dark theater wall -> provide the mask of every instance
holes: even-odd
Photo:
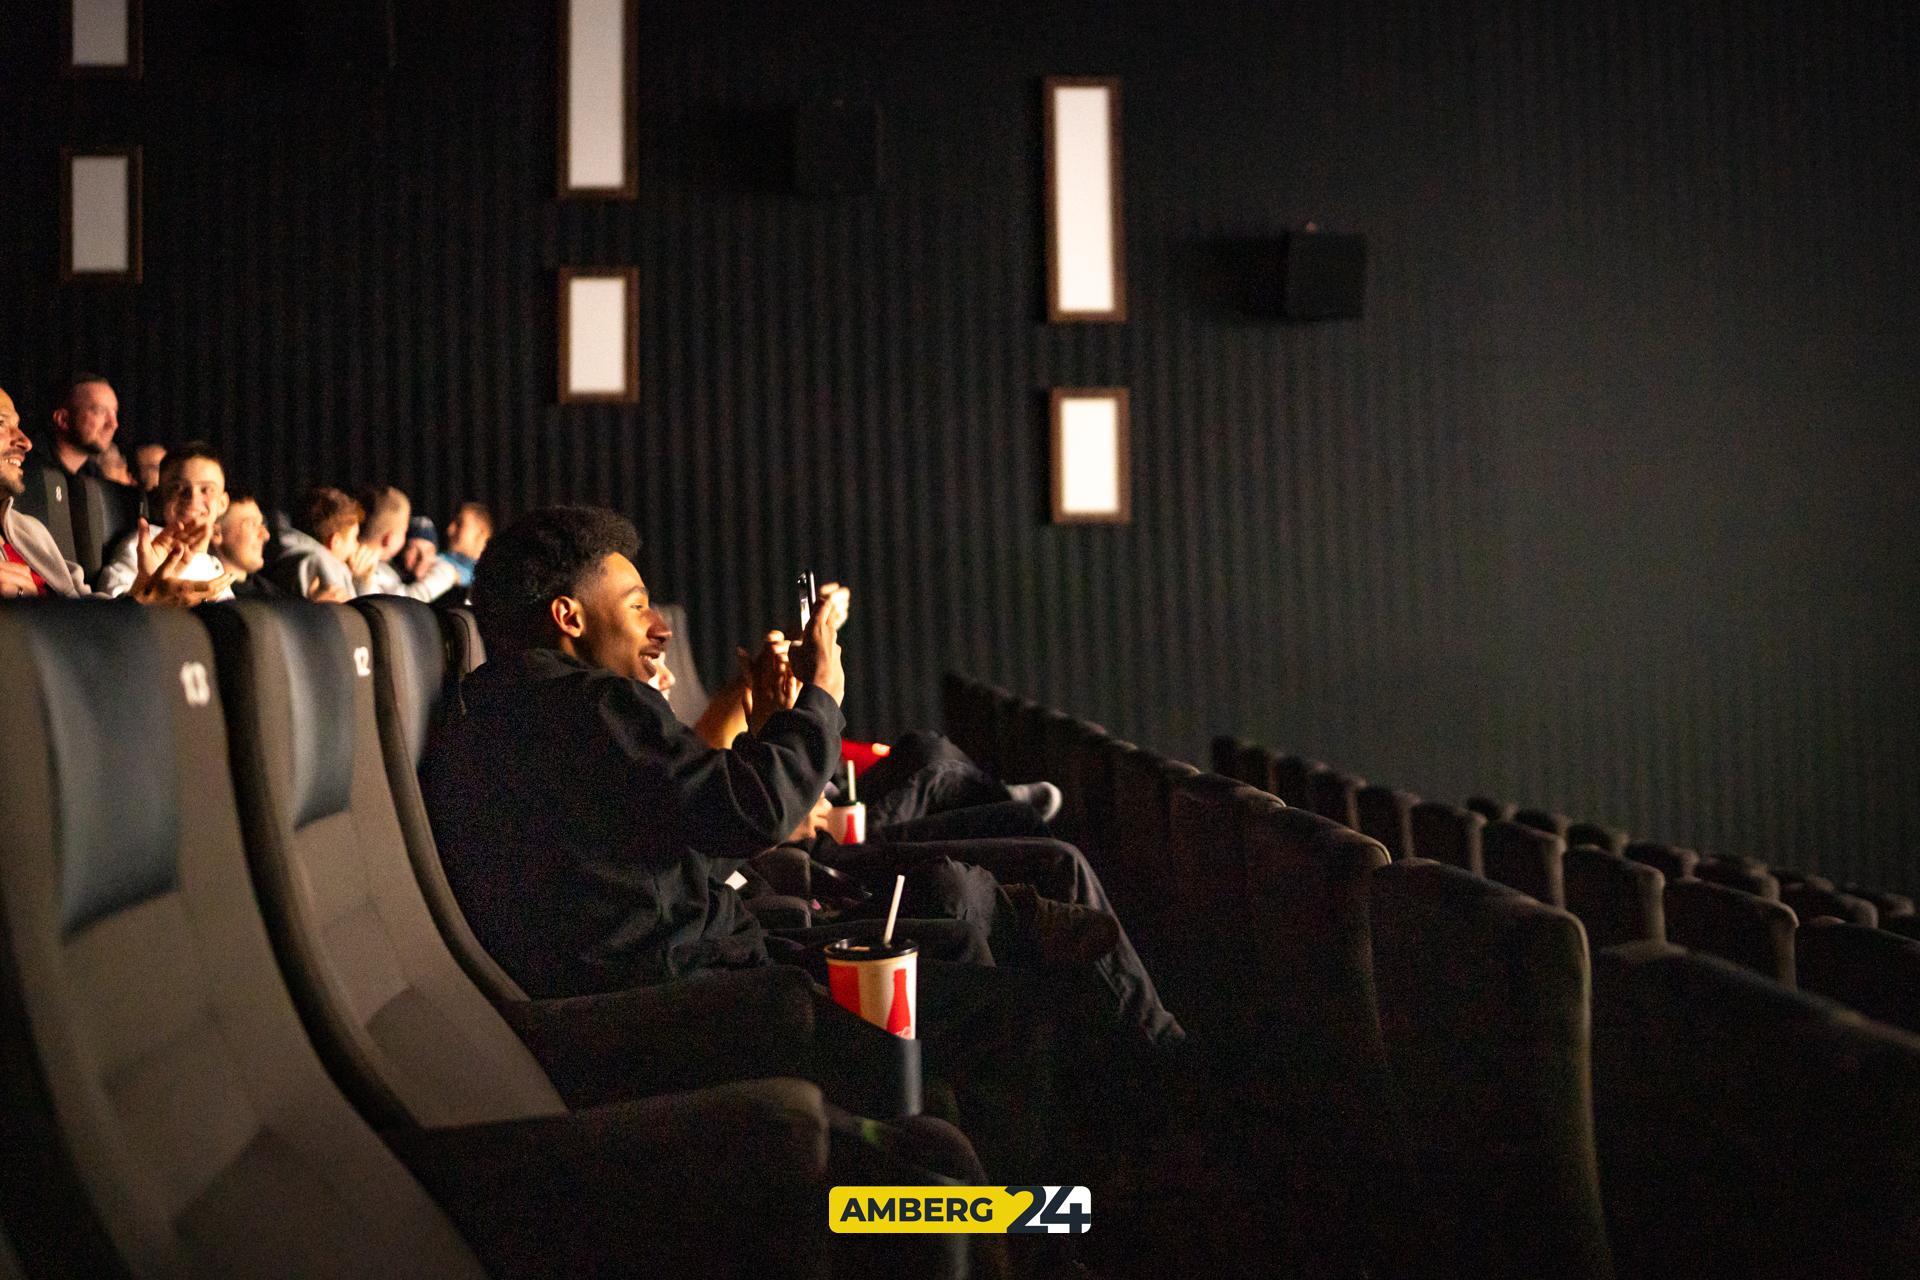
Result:
[[[1915,427],[1920,424],[1920,25],[1908,3],[1439,3],[923,4],[645,1],[639,6],[641,198],[621,205],[554,201],[554,6],[397,1],[395,71],[346,5],[311,5],[313,39],[269,21],[303,6],[147,0],[146,79],[130,86],[61,79],[53,0],[3,0],[0,380],[41,420],[48,376],[73,362],[105,369],[120,386],[130,433],[215,439],[239,479],[283,499],[302,481],[393,479],[436,515],[469,496],[510,512],[559,498],[612,503],[640,523],[659,593],[693,606],[692,646],[712,682],[732,644],[788,612],[784,585],[803,564],[855,583],[853,726],[869,733],[933,720],[940,671],[968,670],[1193,759],[1215,731],[1239,731],[1441,798],[1482,790],[1716,850],[1920,889],[1920,702]],[[1043,323],[1038,82],[1046,73],[1123,76],[1129,324],[1054,328]],[[87,142],[145,146],[147,282],[135,288],[57,284],[57,148]],[[1112,382],[1132,388],[1136,458],[1132,526],[1060,529],[1046,525],[1045,389]],[[642,401],[632,408],[555,408],[554,270],[565,264],[640,268]],[[838,202],[789,195],[782,170],[786,113],[805,97],[851,90],[883,106],[884,185]],[[1258,313],[1280,231],[1310,220],[1371,237],[1365,320],[1289,327]]]

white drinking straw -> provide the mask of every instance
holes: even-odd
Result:
[[[896,876],[896,884],[886,923],[882,941],[884,946],[890,946],[904,887],[905,876],[901,874]]]

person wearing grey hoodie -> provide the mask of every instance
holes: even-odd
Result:
[[[284,589],[306,599],[322,602],[345,602],[363,593],[377,561],[377,550],[359,539],[365,513],[361,504],[336,488],[316,487],[304,496],[294,528],[280,535],[275,557],[267,573]]]

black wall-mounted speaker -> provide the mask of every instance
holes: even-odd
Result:
[[[793,166],[794,188],[805,196],[840,196],[867,193],[879,188],[881,164],[881,117],[878,103],[868,98],[842,96],[809,101],[798,108],[795,115]]]
[[[1283,258],[1283,315],[1290,320],[1318,320],[1360,318],[1363,312],[1367,254],[1366,237],[1358,234],[1330,234],[1313,230],[1288,233]]]

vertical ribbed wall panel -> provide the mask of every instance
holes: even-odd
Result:
[[[802,566],[854,583],[855,731],[928,723],[940,670],[961,667],[1195,759],[1210,733],[1237,730],[1441,797],[1482,789],[1682,841],[1920,889],[1919,504],[1913,503],[1919,370],[1920,48],[1911,6],[1657,3],[1199,4],[1125,13],[1092,3],[925,6],[651,2],[640,7],[641,198],[621,205],[552,199],[555,25],[539,5],[401,4],[398,72],[263,56],[194,6],[148,2],[147,79],[128,86],[59,79],[57,4],[0,0],[7,198],[0,202],[0,380],[42,421],[45,379],[76,363],[114,376],[133,437],[213,438],[240,482],[284,503],[310,482],[397,481],[436,517],[470,496],[510,513],[556,499],[608,502],[636,517],[659,594],[691,604],[689,646],[716,682],[735,643],[793,618],[788,583]],[[1123,76],[1129,324],[1043,324],[1039,77],[1055,72]],[[56,285],[58,146],[125,141],[147,148],[147,283],[136,290]],[[1046,525],[1045,389],[1123,383],[1134,395],[1134,523],[1121,529]],[[555,268],[629,262],[641,270],[641,399],[634,407],[555,407]],[[881,101],[886,141],[882,189],[842,201],[803,201],[785,190],[786,112],[804,97],[852,90]],[[1271,292],[1278,233],[1309,220],[1369,234],[1373,260],[1364,322],[1287,327],[1247,302]]]

